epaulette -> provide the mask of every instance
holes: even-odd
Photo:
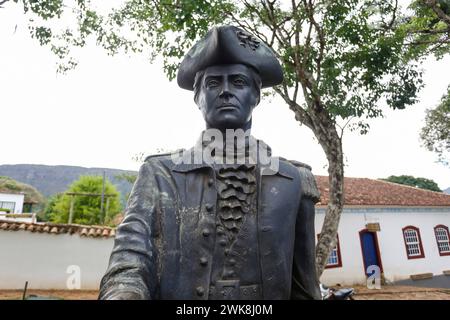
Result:
[[[161,153],[150,155],[145,158],[144,162],[147,162],[149,159],[159,157],[169,156],[173,154],[179,153],[185,150],[186,149],[180,148],[182,149],[177,149],[177,150],[165,153]]]
[[[312,170],[311,166],[301,162],[294,160],[286,160],[297,168],[300,175],[301,186],[303,195],[305,197],[310,197],[316,204],[320,199],[320,191],[318,190],[316,181],[314,175],[312,174]]]
[[[300,162],[296,160],[289,160],[282,158],[282,159],[287,161],[297,167],[304,168],[305,168],[311,171],[312,169],[312,167],[305,163]]]

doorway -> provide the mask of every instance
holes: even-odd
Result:
[[[368,278],[370,276],[373,274],[373,269],[371,272],[370,266],[378,266],[380,270],[381,274],[383,274],[383,270],[378,242],[377,236],[376,232],[372,232],[367,230],[368,229],[364,229],[359,232],[360,237],[362,254],[364,265],[364,272]]]

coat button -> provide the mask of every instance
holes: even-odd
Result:
[[[228,256],[230,252],[230,249],[225,249],[224,252],[226,256]]]
[[[227,276],[231,277],[235,276],[235,272],[233,270],[229,270],[227,273]]]
[[[227,240],[225,239],[221,239],[219,242],[220,245],[222,246],[226,246],[227,244]]]
[[[208,212],[211,212],[213,208],[214,207],[210,204],[206,204],[206,206],[205,207]]]
[[[231,259],[230,258],[229,263],[231,266],[235,266],[236,264],[236,260],[235,259]]]
[[[210,233],[209,229],[205,229],[202,231],[202,235],[205,237],[207,237],[211,234]]]
[[[204,294],[204,288],[202,287],[197,287],[196,290],[198,296],[203,296]]]
[[[214,181],[211,177],[208,181],[208,186],[211,187],[214,183]]]
[[[201,257],[200,260],[200,265],[205,266],[209,263],[208,262],[207,258],[203,257]]]

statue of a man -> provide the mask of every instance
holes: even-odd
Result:
[[[314,205],[319,196],[311,168],[298,162],[272,157],[268,146],[250,135],[253,109],[260,103],[260,89],[280,84],[283,79],[282,70],[271,49],[246,32],[230,25],[214,28],[188,52],[181,64],[177,79],[180,87],[194,91],[194,99],[205,119],[206,127],[197,144],[191,149],[170,154],[149,156],[141,167],[130,197],[123,222],[118,227],[108,269],[101,283],[99,299],[321,299],[315,265]]]

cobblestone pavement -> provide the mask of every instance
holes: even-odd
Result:
[[[425,288],[406,286],[384,286],[380,289],[369,289],[363,286],[354,286],[356,293],[353,299],[358,300],[450,300],[450,289]],[[34,295],[64,299],[69,300],[96,300],[98,296],[98,291],[72,290],[27,290],[27,296]],[[0,300],[13,300],[22,299],[22,290],[0,290]]]
[[[450,300],[450,289],[430,288],[417,287],[407,286],[389,286],[385,285],[380,289],[369,289],[363,286],[355,286],[354,288],[356,292],[354,299],[357,300]]]

